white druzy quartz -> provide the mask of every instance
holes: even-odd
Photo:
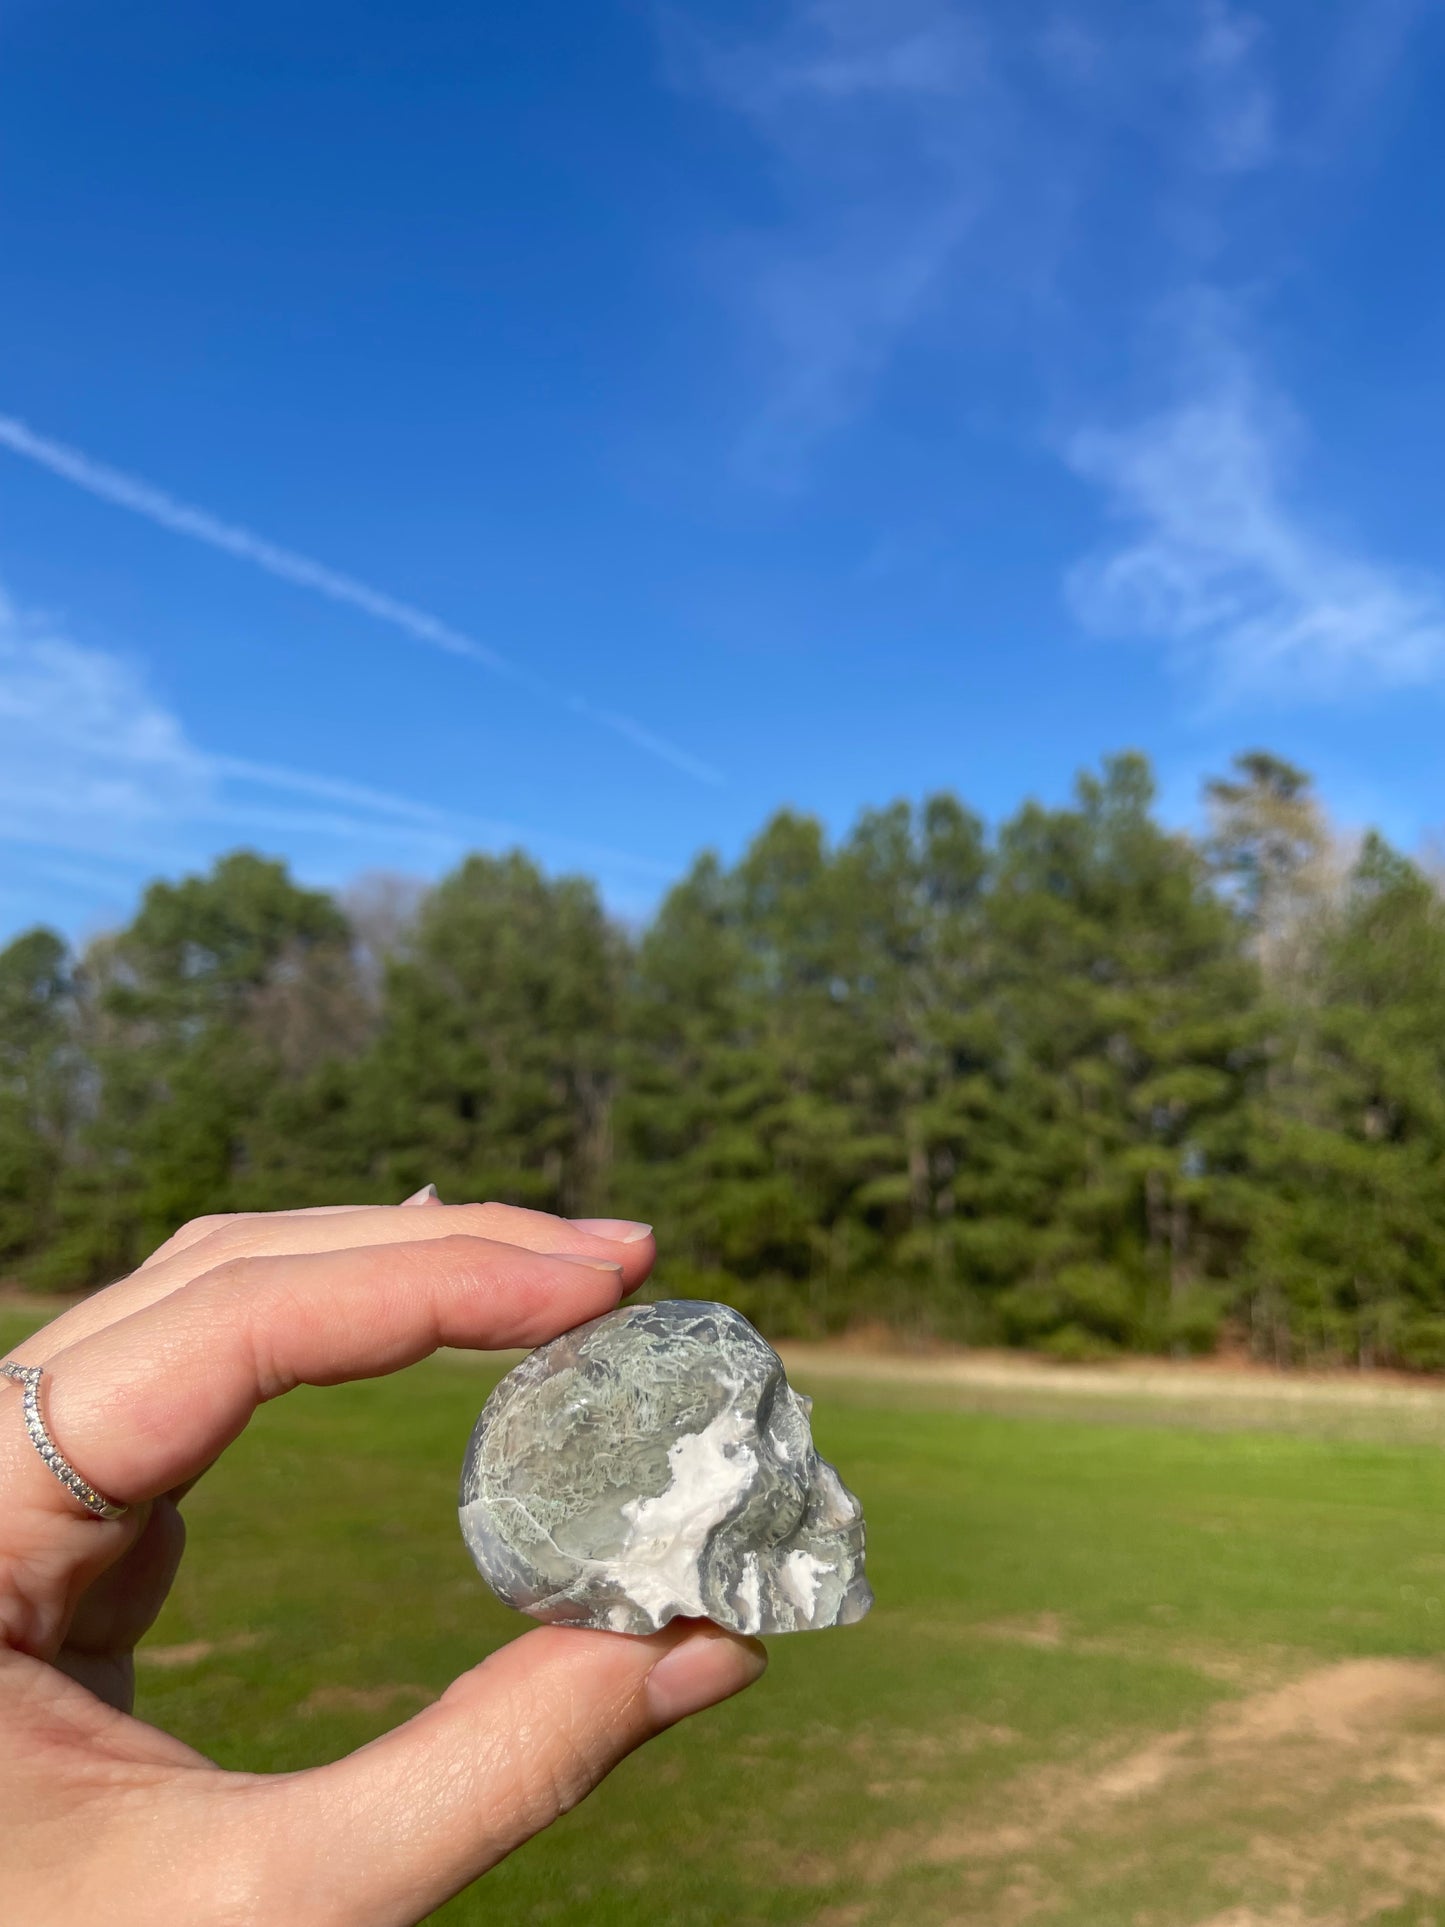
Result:
[[[705,1616],[737,1632],[773,1633],[853,1623],[873,1604],[864,1569],[864,1526],[859,1503],[812,1446],[808,1402],[792,1391],[777,1353],[741,1315],[722,1304],[681,1300],[620,1308],[541,1347],[500,1382],[481,1414],[466,1454],[459,1497],[462,1534],[481,1573],[501,1599],[537,1618],[637,1634],[655,1631],[677,1615]]]

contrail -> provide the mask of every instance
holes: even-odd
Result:
[[[669,879],[676,874],[674,864],[499,820],[459,815],[392,793],[309,772],[229,756],[205,754],[204,766],[219,777],[348,806],[392,818],[397,831],[453,843],[472,835],[493,843],[545,844],[576,859]],[[353,825],[369,834],[373,825]]]
[[[0,444],[91,494],[170,530],[245,561],[272,576],[355,609],[426,644],[474,662],[538,698],[565,706],[687,775],[710,785],[722,782],[721,773],[622,714],[595,708],[583,698],[552,688],[501,654],[417,607],[173,497],[153,485],[100,462],[78,450],[35,433],[18,418],[0,414]]]

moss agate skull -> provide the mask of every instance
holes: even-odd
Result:
[[[864,1526],[859,1503],[813,1447],[806,1400],[790,1389],[779,1356],[740,1314],[716,1302],[670,1301],[617,1309],[539,1348],[502,1380],[486,1403],[465,1456],[460,1495],[461,1531],[483,1578],[505,1602],[539,1619],[636,1634],[653,1632],[678,1615],[705,1616],[736,1632],[775,1633],[855,1623],[873,1603],[864,1571]]]

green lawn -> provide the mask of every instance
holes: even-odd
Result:
[[[820,1927],[1044,1924],[1048,1927],[1442,1927],[1445,1884],[1445,1667],[1445,1457],[1435,1446],[1392,1441],[1385,1411],[1375,1440],[1222,1426],[1083,1415],[1011,1415],[832,1379],[815,1385],[818,1440],[866,1501],[877,1609],[859,1629],[774,1640],[770,1675],[750,1694],[639,1754],[587,1805],[435,1917],[453,1923],[818,1923]],[[454,1514],[455,1472],[491,1375],[473,1361],[443,1356],[398,1379],[295,1396],[268,1410],[192,1495],[187,1565],[141,1669],[140,1711],[229,1765],[293,1768],[353,1747],[405,1714],[523,1624],[486,1595],[462,1549]]]

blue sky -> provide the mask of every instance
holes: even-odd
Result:
[[[860,806],[950,786],[994,819],[1031,794],[1061,799],[1077,766],[1129,745],[1155,758],[1167,814],[1188,821],[1202,776],[1259,742],[1315,770],[1342,825],[1376,823],[1409,848],[1445,827],[1445,474],[1444,17],[1426,0],[1149,1],[851,0],[712,5],[553,0],[522,8],[416,0],[209,8],[9,0],[0,31],[0,934],[43,918],[80,937],[126,915],[142,883],[243,843],[286,855],[302,877],[334,885],[372,869],[435,876],[466,849],[522,841],[550,867],[590,870],[620,914],[640,917],[703,845],[733,854],[776,806],[812,809],[840,832]]]

